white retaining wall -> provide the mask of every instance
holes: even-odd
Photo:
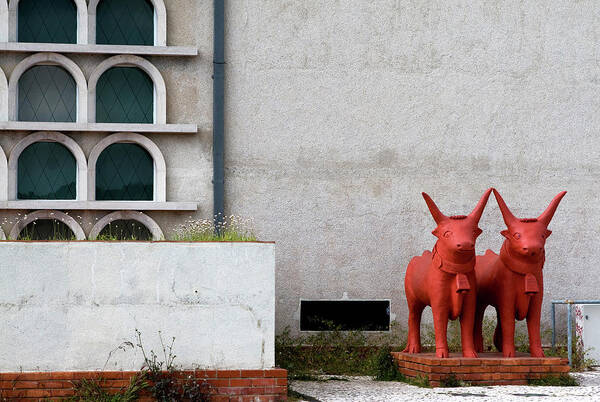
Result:
[[[274,364],[274,291],[275,245],[271,243],[206,243],[12,242],[0,242],[0,371],[13,371],[136,370],[142,366],[143,360],[140,349],[127,346],[126,341],[136,344],[135,329],[140,329],[145,350],[153,349],[163,361],[159,330],[166,344],[175,336],[174,352],[177,356],[175,362],[184,368],[241,369],[271,368]],[[120,344],[125,350],[118,349],[109,356]]]

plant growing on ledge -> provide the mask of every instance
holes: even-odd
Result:
[[[221,241],[225,242],[232,241],[256,241],[257,239],[255,234],[253,218],[244,218],[234,215],[224,217],[218,225],[216,232],[213,220],[206,219],[196,220],[190,219],[176,229],[173,240],[198,242],[203,241]]]
[[[164,361],[160,360],[153,350],[147,353],[143,346],[140,330],[136,329],[137,345],[142,352],[144,359],[144,364],[142,370],[142,376],[150,381],[150,392],[157,401],[173,402],[185,400],[186,401],[196,401],[201,402],[209,400],[210,386],[207,382],[200,382],[191,375],[186,376],[178,369],[174,363],[176,356],[173,352],[173,345],[175,341],[175,337],[172,338],[170,344],[165,345],[160,330],[159,335]]]

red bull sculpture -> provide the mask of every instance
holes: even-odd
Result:
[[[477,286],[477,305],[474,335],[476,352],[483,352],[482,324],[485,309],[489,304],[496,309],[498,319],[494,337],[494,343],[497,349],[502,352],[504,357],[515,357],[514,333],[515,329],[515,319],[520,320],[526,319],[528,330],[531,357],[545,357],[541,346],[540,323],[543,294],[543,278],[542,271],[545,260],[545,242],[552,232],[547,228],[558,206],[566,191],[559,193],[552,201],[546,210],[537,218],[519,219],[513,215],[498,192],[494,189],[494,193],[507,228],[501,232],[505,239],[499,255],[488,249],[484,256],[477,256],[475,271]]]
[[[408,265],[405,277],[405,289],[409,310],[409,328],[407,345],[403,352],[416,353],[421,352],[420,333],[420,324],[422,312],[427,305],[431,306],[434,322],[436,349],[436,356],[440,358],[448,357],[447,330],[448,320],[460,319],[462,351],[464,357],[477,357],[473,339],[476,306],[475,251],[475,241],[482,232],[478,224],[492,189],[488,189],[472,212],[467,216],[444,216],[434,202],[426,193],[422,194],[437,225],[432,233],[438,238],[432,252],[426,251],[420,256],[414,257]]]

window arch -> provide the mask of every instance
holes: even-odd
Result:
[[[4,73],[0,67],[0,121],[8,121],[8,82]]]
[[[136,67],[112,67],[103,73],[99,78],[96,89],[96,122],[103,123],[141,123],[152,124],[154,120],[154,90],[151,78],[142,70]]]
[[[97,121],[97,112],[99,109],[97,106],[97,100],[100,95],[105,96],[112,96],[114,91],[107,91],[99,85],[108,85],[101,79],[105,73],[113,74],[108,71],[116,67],[136,67],[144,72],[151,80],[153,84],[153,117],[152,122],[156,124],[166,124],[166,88],[164,80],[161,74],[155,66],[147,60],[138,56],[128,55],[120,55],[111,57],[100,63],[92,73],[89,79],[88,104],[88,113],[89,121],[93,122]],[[125,80],[126,78],[122,76],[123,70],[116,70],[115,77]],[[133,85],[133,90],[128,89],[128,93],[134,94],[139,90],[139,86]],[[127,105],[134,105],[138,98],[133,98],[135,99]],[[110,104],[110,98],[105,98],[104,103]],[[101,106],[108,110],[107,106]]]
[[[93,227],[90,232],[89,237],[90,240],[95,240],[101,235],[108,225],[115,222],[129,222],[134,221],[146,228],[151,235],[151,240],[160,240],[164,239],[164,235],[158,224],[150,217],[142,212],[130,211],[116,211],[101,218]]]
[[[86,190],[87,186],[86,162],[84,153],[74,140],[60,133],[54,132],[38,132],[28,136],[15,145],[11,152],[8,162],[8,199],[12,200],[21,199],[68,199],[87,200]]]
[[[143,45],[166,46],[166,10],[163,0],[130,0],[126,2],[119,0],[89,0],[88,12],[90,21],[88,39],[92,43]]]
[[[51,65],[34,65],[24,72],[19,80],[18,89],[18,121],[57,122],[76,122],[76,83],[72,76],[61,66]]]
[[[38,118],[50,116],[54,116],[59,106],[55,103],[57,99],[62,99],[60,116],[69,116],[61,109],[70,110],[67,106],[73,101],[75,102],[75,115],[73,121],[85,123],[87,119],[87,84],[83,73],[75,63],[63,55],[52,53],[39,53],[28,57],[20,62],[14,69],[10,77],[8,88],[8,95],[9,101],[8,114],[9,120],[17,121],[21,115],[19,107],[23,104],[29,109],[22,117],[31,116]],[[74,80],[76,88],[75,94],[68,95],[73,99],[66,99],[65,91],[69,88],[68,80]],[[39,82],[48,84],[42,85],[35,82],[35,78],[43,78],[39,74],[43,74],[44,80]],[[44,68],[36,70],[31,69],[38,66],[43,67],[54,67],[61,70]],[[34,92],[20,94],[18,89],[27,89]],[[21,77],[25,77],[25,81],[21,83]],[[43,114],[39,112],[43,109]]]
[[[96,200],[127,200],[152,201],[154,197],[154,166],[151,155],[140,145],[133,143],[115,143],[108,146],[100,153],[96,165]]]
[[[74,218],[60,211],[50,210],[40,210],[26,215],[23,219],[16,223],[11,230],[9,237],[14,240],[19,239],[24,229],[29,228],[35,225],[29,225],[40,220],[40,226],[44,226],[43,233],[35,233],[35,229],[28,229],[28,233],[23,235],[32,235],[39,238],[41,234],[49,234],[53,235],[57,234],[60,236],[61,232],[68,233],[65,228],[69,229],[76,240],[85,240],[85,233],[81,227]]]
[[[151,158],[152,176],[152,194],[151,201],[166,202],[166,164],[163,156],[158,147],[151,140],[139,134],[131,133],[118,133],[106,137],[95,146],[90,153],[88,160],[88,199],[95,200],[108,197],[114,199],[115,195],[136,193],[135,188],[123,189],[123,187],[137,183],[147,183],[149,179],[149,166],[145,154]],[[125,166],[133,166],[133,170],[144,169],[137,172],[129,172]],[[122,170],[129,174],[122,177],[117,177]],[[135,157],[133,161],[128,152],[135,152]],[[121,145],[116,148],[111,148],[112,145]],[[142,194],[148,194],[148,190],[144,190]],[[97,188],[100,183],[102,188]],[[102,171],[108,168],[108,172]]]
[[[19,157],[17,168],[17,199],[38,199],[55,200],[59,199],[70,200],[76,199],[76,160],[70,151],[61,143],[40,141],[30,145],[22,151]]]
[[[86,0],[10,0],[8,7],[8,39],[13,42],[72,43],[86,44],[88,40],[88,12]]]
[[[7,0],[0,0],[0,43],[4,42],[8,42],[9,35],[8,30],[9,25],[8,22],[8,13],[9,15],[8,9]]]

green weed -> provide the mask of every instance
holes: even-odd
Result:
[[[379,352],[382,348],[393,344],[396,345],[400,343],[400,336],[393,332],[389,334],[372,334],[368,336],[364,333],[359,331],[341,331],[336,329],[295,337],[290,336],[290,331],[288,327],[284,332],[276,336],[276,366],[287,369],[291,378],[320,374],[341,375],[376,375],[377,357]]]
[[[126,388],[115,394],[110,394],[100,386],[101,379],[96,380],[90,379],[83,379],[73,383],[75,395],[67,400],[74,402],[76,401],[83,402],[129,402],[136,401],[140,392],[149,386],[142,375],[135,375],[130,379],[130,383]]]
[[[562,374],[559,376],[546,376],[540,379],[532,379],[528,380],[528,385],[539,386],[578,386],[579,382],[575,378],[568,374]]]
[[[140,349],[144,358],[144,365],[142,369],[143,376],[150,381],[151,385],[149,388],[154,398],[158,401],[170,402],[173,401],[187,400],[200,402],[205,401],[209,401],[209,396],[210,386],[206,381],[200,382],[191,376],[187,376],[184,382],[180,382],[184,377],[181,372],[175,365],[176,356],[173,351],[173,346],[175,341],[175,337],[172,338],[170,344],[165,344],[159,330],[159,335],[162,351],[162,358],[159,358],[157,354],[152,350],[147,353],[142,343],[141,332],[136,329],[137,345]]]

